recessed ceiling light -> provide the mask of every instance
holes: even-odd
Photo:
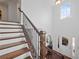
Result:
[[[61,2],[61,0],[56,0],[56,5],[60,4]]]

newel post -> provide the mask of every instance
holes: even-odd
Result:
[[[46,41],[45,40],[46,36],[45,38],[46,34],[46,33],[42,31],[40,31],[40,59],[46,59],[46,55],[47,51],[45,45],[46,47]]]

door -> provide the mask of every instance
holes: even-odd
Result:
[[[0,21],[2,17],[2,11],[0,9]]]

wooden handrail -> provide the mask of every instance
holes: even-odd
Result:
[[[26,14],[19,8],[18,8],[20,12],[24,13],[23,14],[27,19],[34,29],[38,34],[39,35],[40,34],[38,30],[35,26],[30,20]]]
[[[46,34],[45,36],[46,33],[44,31],[40,31],[40,33],[38,30],[35,26],[30,20],[26,14],[19,8],[18,8],[21,13],[23,13],[23,14],[29,22],[34,29],[36,31],[40,38],[40,40],[38,40],[38,44],[40,43],[40,55],[40,59],[46,59],[46,57],[47,49],[51,50],[49,48],[45,47],[46,44],[45,43],[46,41],[45,40],[46,36],[45,38]],[[39,41],[40,41],[41,42],[39,42]],[[43,45],[44,45],[44,46],[43,47]],[[38,51],[39,51],[39,50],[38,49]],[[39,46],[39,45],[38,45],[38,46]]]

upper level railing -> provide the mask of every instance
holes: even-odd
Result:
[[[46,35],[45,32],[42,31],[39,31],[36,27],[31,21],[28,17],[19,7],[19,11],[21,12],[23,19],[21,20],[22,22],[24,27],[25,27],[25,29],[34,47],[35,56],[37,57],[33,59],[45,59],[46,56],[45,55],[46,53],[45,52],[46,52],[46,48],[44,47],[46,44],[45,44],[45,36]],[[45,45],[43,46],[43,45]],[[41,57],[39,58],[39,57]]]

